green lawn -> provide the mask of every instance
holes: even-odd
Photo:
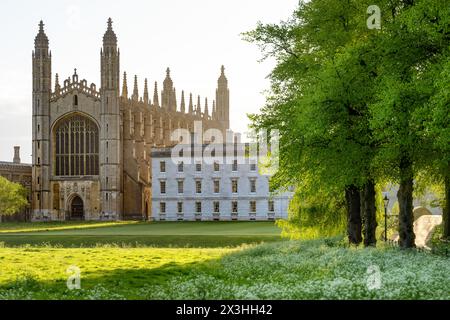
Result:
[[[422,252],[403,250],[381,246],[377,248],[347,248],[341,240],[289,241],[280,239],[280,230],[272,223],[247,222],[223,223],[130,223],[108,224],[88,223],[0,224],[0,239],[6,243],[0,249],[0,299],[450,299],[450,258]],[[71,266],[77,266],[81,272],[81,290],[68,290],[66,283],[69,276],[67,269]]]
[[[281,230],[272,222],[162,222],[146,223],[125,222],[121,223],[57,223],[21,224],[13,223],[0,224],[0,241],[7,246],[18,246],[26,244],[36,245],[47,244],[66,247],[93,246],[100,244],[112,244],[124,246],[186,247],[218,247],[237,246],[243,244],[276,241],[281,240]]]

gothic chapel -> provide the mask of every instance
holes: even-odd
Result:
[[[149,219],[151,214],[151,148],[156,147],[167,147],[174,144],[170,141],[170,133],[177,128],[184,128],[192,132],[194,128],[194,121],[202,121],[203,129],[216,128],[225,133],[229,126],[229,96],[228,83],[222,67],[215,99],[210,112],[207,99],[202,110],[200,96],[194,106],[192,93],[187,98],[182,90],[180,104],[177,103],[177,96],[168,68],[161,95],[155,82],[153,98],[150,98],[148,84],[146,78],[142,97],[138,91],[138,79],[134,77],[134,87],[130,97],[128,93],[126,72],[123,76],[122,91],[120,93],[120,52],[117,45],[117,37],[112,27],[113,20],[109,19],[101,51],[101,81],[100,88],[79,77],[76,70],[72,76],[60,82],[57,73],[52,86],[52,56],[42,20],[39,26],[39,32],[35,39],[35,48],[33,54],[33,109],[32,216],[32,220],[97,220],[101,219],[124,220],[136,220]]]

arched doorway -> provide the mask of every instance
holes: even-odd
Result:
[[[77,196],[72,200],[71,207],[70,216],[70,220],[84,220],[84,205],[82,199],[78,196]]]

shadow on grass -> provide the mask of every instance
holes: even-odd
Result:
[[[191,263],[181,263],[171,262],[164,265],[152,268],[126,269],[115,269],[111,271],[85,272],[81,271],[81,290],[68,290],[67,285],[67,279],[43,280],[36,279],[32,274],[25,274],[12,281],[6,282],[0,286],[0,300],[6,299],[23,300],[109,300],[113,299],[142,300],[160,300],[166,298],[160,294],[164,289],[173,288],[174,282],[178,279],[188,280],[194,278],[200,273],[219,276],[221,266],[220,258]],[[207,298],[205,288],[194,288],[199,291],[194,298],[202,300]],[[172,289],[167,289],[176,294]]]
[[[73,235],[36,235],[31,236],[23,235],[0,235],[0,244],[6,247],[35,246],[50,246],[66,248],[89,247],[107,246],[128,247],[146,247],[169,248],[207,248],[230,247],[237,247],[246,244],[256,244],[266,242],[275,242],[284,240],[279,236],[251,236],[217,235],[219,236],[203,235],[138,235],[134,236],[130,235],[109,236],[83,235],[77,236]]]

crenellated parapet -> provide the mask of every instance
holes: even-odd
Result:
[[[67,95],[76,90],[81,93],[83,93],[92,98],[99,100],[101,99],[101,95],[99,91],[98,92],[96,86],[93,82],[88,86],[88,81],[84,79],[79,81],[79,77],[77,74],[77,70],[75,69],[74,75],[66,79],[63,83],[63,87],[60,86],[59,81],[59,77],[56,73],[55,87],[55,91],[51,94],[51,102],[58,100],[58,99]]]

